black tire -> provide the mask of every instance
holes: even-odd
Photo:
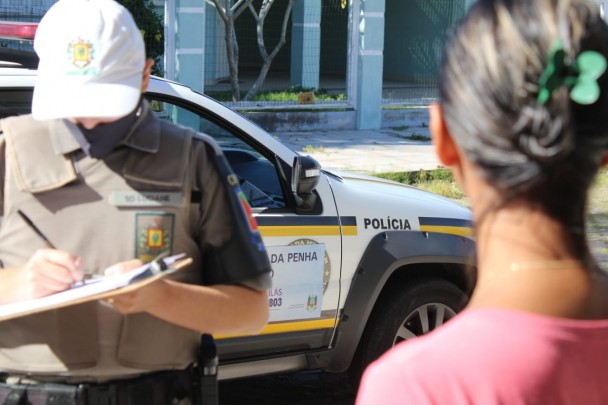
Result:
[[[357,385],[364,370],[370,363],[396,344],[408,338],[422,335],[431,331],[442,325],[463,309],[468,300],[467,295],[455,285],[445,280],[437,278],[428,278],[409,283],[392,286],[382,293],[371,314],[361,339],[354,359],[350,369],[350,374],[354,384]]]

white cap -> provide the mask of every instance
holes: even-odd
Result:
[[[60,0],[52,6],[41,20],[35,36],[34,47],[40,59],[31,112],[36,119],[46,119],[80,117],[96,118],[107,117],[122,117],[134,110],[141,95],[141,88],[145,59],[145,49],[142,36],[128,10],[113,0]]]

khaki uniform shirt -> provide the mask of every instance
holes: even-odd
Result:
[[[0,170],[5,170],[3,221],[0,231],[0,259],[4,268],[22,266],[36,249],[46,246],[15,212],[21,209],[58,248],[84,257],[86,273],[102,274],[109,265],[137,257],[147,262],[166,249],[175,254],[184,252],[193,259],[193,265],[171,276],[180,281],[200,284],[205,275],[201,268],[201,252],[221,246],[230,236],[231,217],[217,173],[208,157],[205,143],[192,131],[156,118],[146,104],[143,113],[126,139],[104,160],[93,159],[83,153],[77,137],[82,136],[76,126],[64,120],[38,121],[28,116],[6,118],[2,123],[5,140],[0,146]],[[0,370],[37,376],[52,375],[80,381],[114,379],[154,370],[184,368],[195,359],[200,333],[176,326],[146,314],[120,315],[105,303],[93,302],[20,318],[0,323]],[[204,316],[205,308],[193,308]]]

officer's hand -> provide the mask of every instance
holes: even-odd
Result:
[[[140,298],[141,298],[140,290],[144,290],[149,286],[146,286],[129,293],[121,294],[105,300],[108,303],[112,305],[115,309],[124,314],[137,312],[141,312],[144,310],[141,306]],[[141,261],[137,259],[118,263],[105,270],[105,275],[110,277],[114,275],[118,275],[132,270],[143,265]]]
[[[107,268],[104,273],[105,276],[109,277],[122,274],[130,271],[142,266],[143,262],[138,259],[133,259],[126,261],[117,263]]]
[[[83,275],[83,261],[81,257],[74,256],[64,251],[52,249],[39,249],[33,255],[22,269],[21,273],[22,283],[19,287],[23,288],[23,299],[42,297],[48,295],[64,290],[69,289],[74,282],[82,279]]]
[[[162,300],[163,295],[162,292],[166,284],[164,280],[160,279],[135,290],[115,296],[107,300],[116,310],[123,314],[130,314],[144,312],[148,312],[156,305],[163,305]]]

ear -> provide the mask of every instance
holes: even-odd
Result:
[[[154,64],[154,60],[152,59],[147,59],[144,67],[141,88],[141,92],[144,93],[147,89],[149,85],[150,82],[151,70]]]
[[[441,163],[448,167],[454,166],[460,164],[460,157],[459,152],[448,129],[444,120],[441,108],[439,104],[435,103],[429,107],[430,129],[435,151]]]

